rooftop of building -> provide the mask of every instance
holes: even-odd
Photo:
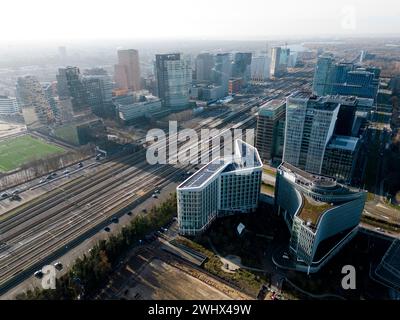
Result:
[[[259,115],[262,115],[269,116],[274,114],[281,109],[283,109],[286,103],[286,101],[285,100],[275,99],[267,102],[260,106],[259,111]]]
[[[330,141],[328,147],[328,148],[332,148],[345,150],[350,151],[355,151],[360,138],[348,136],[341,136],[337,135],[339,136],[333,136]]]
[[[263,166],[257,150],[257,149],[241,140],[237,139],[235,142],[235,154],[224,158],[220,157],[213,160],[197,171],[178,186],[179,189],[200,187],[210,180],[219,173],[223,172],[225,173],[243,169],[249,169]]]
[[[339,183],[332,177],[310,173],[300,169],[284,161],[278,168],[278,170],[291,175],[294,180],[293,182],[302,187],[310,190],[321,195],[339,195],[354,194],[359,192],[362,190],[345,185]]]
[[[314,229],[317,225],[321,216],[328,210],[334,207],[334,205],[326,202],[317,201],[310,197],[305,195],[302,195],[303,204],[301,209],[297,216],[302,220],[303,220],[306,225],[311,228]]]
[[[295,99],[316,101],[315,102],[318,104],[324,105],[325,108],[330,106],[334,107],[339,104],[343,105],[354,106],[372,107],[374,104],[374,100],[369,98],[363,98],[355,96],[335,95],[318,96],[309,91],[296,91],[289,96],[289,98]]]

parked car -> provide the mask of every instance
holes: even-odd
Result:
[[[63,268],[63,266],[61,262],[56,262],[55,264],[54,262],[54,267],[58,270],[62,270]]]
[[[118,223],[119,221],[120,220],[116,217],[113,217],[110,221],[113,223]]]
[[[38,270],[34,272],[34,276],[37,278],[41,279],[43,276],[43,272],[40,270]]]

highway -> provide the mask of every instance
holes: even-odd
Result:
[[[28,277],[32,276],[33,272],[58,257],[98,231],[104,226],[109,223],[112,217],[119,216],[151,196],[155,190],[167,185],[172,182],[178,182],[182,180],[182,174],[194,168],[196,165],[164,165],[160,164],[152,165],[148,164],[145,157],[145,150],[124,156],[117,160],[107,162],[95,173],[86,173],[51,191],[16,208],[0,221],[0,295]],[[272,98],[282,98],[286,96],[292,91],[299,88],[297,83],[293,85],[280,81],[273,90],[269,90],[268,95],[252,99],[238,107],[235,111],[199,124],[196,130],[204,128],[220,128],[221,133],[234,127],[243,129],[255,126],[255,107]],[[204,148],[209,148],[207,141],[198,141],[198,147],[199,153]],[[307,80],[298,82],[308,86]],[[212,150],[207,149],[211,154]]]

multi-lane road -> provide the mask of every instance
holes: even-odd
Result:
[[[22,204],[0,219],[0,295],[32,274],[36,269],[40,269],[43,265],[49,263],[101,229],[110,222],[111,218],[123,214],[152,195],[154,191],[170,183],[182,180],[183,174],[194,167],[194,165],[151,165],[146,161],[145,150],[128,155],[104,163],[95,173],[87,172],[37,198]],[[220,117],[212,118],[199,124],[195,129],[210,128],[221,129],[221,133],[232,128],[243,128],[254,127],[255,121],[255,107],[272,98],[283,98],[301,85],[308,85],[308,81],[300,79],[293,84],[282,82],[276,83],[273,89],[269,89],[266,95],[251,99],[247,102],[239,105]],[[199,152],[204,148],[208,148],[208,143],[199,140]]]

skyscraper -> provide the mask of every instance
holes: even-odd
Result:
[[[195,70],[196,68],[196,80],[199,81],[210,81],[212,77],[212,70],[214,66],[214,57],[212,54],[208,53],[201,53],[196,57],[195,66],[196,64]]]
[[[17,83],[17,94],[18,102],[22,110],[23,116],[26,124],[28,128],[35,129],[51,124],[54,120],[54,115],[50,105],[47,99],[43,90],[42,86],[36,78],[32,76],[27,76],[18,78]]]
[[[133,49],[128,49],[126,50],[118,50],[118,64],[115,65],[115,72],[114,76],[116,85],[118,89],[126,89],[134,91],[137,91],[141,89],[140,68],[138,51]]]
[[[270,77],[273,78],[278,77],[282,75],[282,69],[280,64],[281,56],[281,48],[279,47],[273,47],[271,50],[271,56],[270,73]]]
[[[232,72],[232,66],[229,53],[219,53],[221,54],[216,54],[215,59],[215,65],[213,69],[213,80],[217,85],[221,86],[221,90],[220,95],[221,97],[226,96],[229,94],[229,80],[231,76]]]
[[[73,67],[69,66],[65,68],[59,68],[57,76],[57,89],[60,100],[65,100],[70,99],[71,104],[74,112],[82,111],[88,108],[87,94],[82,78],[80,71],[78,67]]]
[[[296,92],[288,97],[286,101],[286,118],[285,139],[283,155],[283,161],[287,162],[303,170],[314,173],[321,174],[323,160],[325,149],[329,141],[333,134],[340,105],[339,103],[330,102],[326,97],[317,97],[308,92]]]
[[[270,59],[268,55],[262,55],[260,56],[252,57],[251,66],[251,80],[256,81],[264,81],[268,79],[269,78],[270,70]]]
[[[247,81],[249,81],[251,77],[251,69],[252,53],[248,52],[238,52],[234,54],[234,58],[232,68],[232,77],[237,78],[241,78],[243,84],[247,83]]]
[[[331,56],[320,56],[318,59],[314,72],[313,88],[313,92],[318,95],[322,95],[326,94],[327,89],[325,89],[330,80],[329,79],[330,75],[330,71],[332,67],[333,59]]]
[[[334,135],[327,146],[325,151],[322,172],[323,175],[334,177],[337,181],[350,184],[352,180],[354,173],[360,146],[360,139],[356,137],[346,136],[338,136]]]
[[[87,94],[87,100],[89,105],[94,113],[99,116],[112,116],[113,112],[112,107],[112,91],[113,87],[111,79],[108,75],[89,75],[83,77],[83,81]]]
[[[156,54],[155,71],[157,82],[157,89],[159,98],[162,100],[163,107],[175,109],[181,109],[187,107],[189,100],[189,92],[192,76],[192,72],[190,62],[182,57],[180,53],[174,53],[170,54]]]
[[[285,117],[286,105],[284,100],[271,100],[260,107],[257,117],[257,121],[255,145],[263,161],[270,161],[274,159],[282,159],[284,140]]]

